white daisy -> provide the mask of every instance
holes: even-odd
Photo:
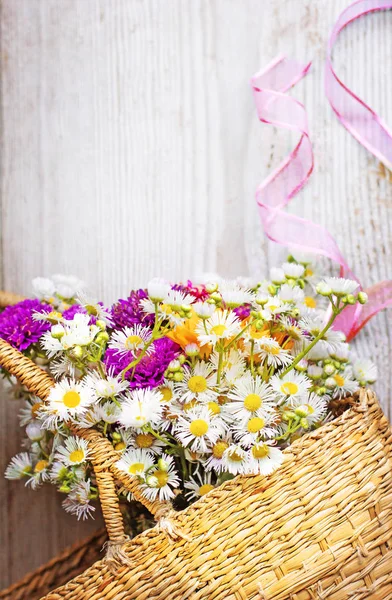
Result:
[[[169,306],[173,310],[180,310],[185,307],[189,307],[195,300],[194,296],[185,293],[181,291],[177,290],[170,289],[167,293],[163,300],[163,303]]]
[[[54,297],[55,293],[55,285],[52,280],[47,278],[38,277],[33,279],[32,284],[34,296],[40,300],[45,300],[51,302],[55,301]]]
[[[243,422],[247,422],[249,418],[254,417],[261,418],[265,420],[269,414],[273,412],[275,406],[274,397],[270,385],[264,382],[260,376],[253,377],[249,372],[235,383],[233,390],[228,393],[228,396],[231,401],[228,405],[228,410],[236,420]]]
[[[249,452],[246,451],[238,445],[232,444],[223,452],[223,460],[224,470],[234,475],[241,474],[249,474],[253,473],[253,468],[252,462],[250,458]]]
[[[65,480],[68,476],[70,472],[70,471],[63,463],[59,461],[56,461],[51,465],[50,470],[50,478],[51,482],[56,483],[60,483]]]
[[[290,404],[290,408],[297,416],[306,421],[309,427],[323,420],[328,412],[328,403],[326,399],[311,392],[307,398],[297,398],[292,400]]]
[[[151,340],[152,334],[149,328],[138,325],[131,327],[126,327],[120,331],[114,331],[108,344],[109,348],[116,349],[119,354],[126,354],[130,352],[137,353],[144,349],[147,354],[152,353],[152,346],[146,347],[146,346]]]
[[[265,320],[269,320],[276,315],[284,313],[290,311],[291,309],[288,303],[282,301],[278,295],[274,296],[269,296],[267,302],[264,304],[262,312],[263,317]]]
[[[74,364],[68,356],[64,355],[62,357],[50,361],[49,366],[50,371],[57,380],[64,376],[75,377],[76,369]]]
[[[224,439],[219,437],[209,450],[210,454],[208,458],[203,465],[206,471],[212,470],[219,475],[225,468],[225,463],[223,457],[225,452],[230,446],[232,442],[231,438]]]
[[[369,383],[374,383],[377,378],[377,367],[372,361],[368,360],[361,360],[354,362],[353,367],[353,374],[356,380],[357,379],[361,386],[364,386]]]
[[[97,398],[102,399],[108,399],[116,396],[127,389],[129,388],[129,383],[118,376],[114,376],[110,374],[106,375],[106,378],[102,378],[100,374],[96,371],[92,371],[82,380],[86,385],[95,391]]]
[[[26,476],[31,476],[33,471],[33,467],[31,459],[27,452],[23,452],[18,454],[12,458],[10,462],[5,471],[5,478],[11,480],[21,479]]]
[[[293,358],[288,351],[284,350],[276,340],[272,338],[266,336],[257,340],[256,345],[256,353],[260,355],[261,360],[266,362],[269,366],[274,366],[274,368],[281,366],[287,366],[292,362]]]
[[[311,381],[304,375],[296,372],[291,371],[282,377],[275,375],[271,377],[270,382],[273,389],[277,394],[280,399],[288,401],[304,396],[312,385]]]
[[[212,365],[203,361],[199,361],[193,369],[185,367],[183,371],[183,380],[180,382],[175,382],[173,388],[176,394],[181,402],[188,402],[193,399],[204,403],[217,395],[213,388],[216,384],[216,374],[213,370]]]
[[[112,318],[110,310],[106,308],[94,298],[87,294],[83,290],[78,292],[77,297],[77,302],[86,309],[89,315],[93,315],[96,319],[102,322],[108,326],[112,326],[113,324]]]
[[[154,454],[161,454],[163,449],[165,445],[164,442],[156,438],[153,434],[145,432],[138,432],[130,431],[128,432],[124,432],[123,434],[123,439],[127,447],[138,449],[143,449],[148,451]],[[128,435],[124,435],[126,433]]]
[[[93,324],[89,325],[90,315],[81,313],[76,313],[72,320],[66,320],[62,323],[66,333],[61,338],[61,344],[64,350],[70,349],[76,345],[81,346],[85,346],[89,345],[100,331],[99,327]]]
[[[64,379],[54,385],[49,394],[46,405],[40,410],[43,417],[51,415],[55,417],[54,422],[59,419],[62,420],[72,419],[85,413],[88,407],[96,401],[96,397],[93,391],[88,387],[78,382],[68,379]]]
[[[122,456],[120,460],[116,463],[116,467],[120,470],[132,476],[142,476],[154,465],[154,457],[152,453],[147,450],[142,448],[143,449],[128,449]]]
[[[237,425],[235,423],[232,427],[232,432],[233,430],[235,440],[243,446],[248,447],[254,444],[261,439],[266,437],[270,438],[276,435],[276,431],[272,426],[274,422],[273,418],[270,414],[266,419],[258,416],[251,416],[247,421]]]
[[[34,466],[33,471],[30,477],[26,482],[26,486],[30,485],[33,490],[36,490],[41,484],[50,479],[49,465],[49,461],[46,459],[39,459]]]
[[[171,288],[169,283],[167,283],[164,279],[158,278],[154,278],[148,282],[147,289],[149,297],[151,298],[153,302],[162,302],[169,292]]]
[[[219,292],[225,304],[229,308],[235,308],[239,306],[244,304],[251,303],[254,298],[254,294],[248,289],[243,288],[235,281],[225,280],[219,283]]]
[[[161,385],[155,389],[161,394],[161,403],[167,405],[171,403],[176,397],[177,393],[173,382],[166,379]]]
[[[164,501],[172,499],[175,495],[173,489],[179,488],[180,480],[176,471],[173,457],[164,454],[161,458],[160,467],[158,464],[156,469],[151,470],[150,474],[146,478],[145,483],[141,486],[143,495],[150,500],[153,501],[157,499]]]
[[[222,420],[218,417],[214,417],[207,406],[203,406],[188,411],[185,416],[180,416],[175,426],[174,435],[184,447],[189,447],[190,450],[196,452],[206,452],[209,446],[215,443],[217,439],[221,436],[225,428]]]
[[[202,319],[209,319],[214,313],[216,309],[216,308],[215,304],[210,304],[206,302],[198,301],[196,303],[192,305],[192,307],[197,316]]]
[[[222,340],[226,340],[235,336],[241,331],[241,323],[233,312],[230,312],[226,310],[217,310],[210,318],[198,324],[195,330],[199,340],[202,345],[210,344],[215,345]]]
[[[85,283],[81,280],[74,276],[70,276],[59,274],[54,274],[51,278],[55,285],[56,289],[56,293],[61,297],[65,299],[70,299],[74,298],[77,294],[79,292],[85,288]]]
[[[206,473],[203,477],[197,472],[194,477],[190,477],[189,480],[184,482],[184,488],[189,491],[185,492],[185,496],[189,501],[195,500],[203,496],[214,489],[216,486],[211,483],[211,473]]]
[[[333,277],[325,277],[322,283],[323,283],[331,289],[332,294],[339,297],[352,294],[357,290],[359,286],[358,282],[349,279]]]
[[[282,267],[283,271],[286,276],[287,277],[291,279],[296,279],[300,278],[304,275],[305,269],[303,265],[291,262],[287,262],[282,265]]]
[[[87,441],[81,438],[74,436],[70,436],[65,440],[64,445],[58,449],[56,454],[55,459],[63,463],[68,466],[74,466],[79,465],[85,462],[89,456],[89,453]]]
[[[279,285],[282,284],[286,282],[286,276],[282,268],[271,267],[270,272],[270,278],[273,284]]]
[[[235,381],[243,375],[246,369],[246,361],[243,352],[234,348],[230,348],[229,351],[224,354],[222,364],[222,371],[223,381],[230,387],[234,386]],[[219,361],[219,353],[213,352],[209,359],[209,361],[216,371],[218,369]]]
[[[95,507],[91,505],[90,499],[91,493],[91,486],[90,479],[86,481],[81,481],[74,486],[66,499],[62,503],[63,508],[69,513],[77,516],[78,520],[82,518],[84,520],[91,516],[91,513],[95,511]]]
[[[305,296],[303,290],[298,286],[292,286],[288,284],[283,284],[280,289],[278,293],[279,299],[286,303],[292,303],[299,304],[304,302]]]
[[[325,386],[332,391],[333,398],[341,398],[347,395],[350,395],[358,391],[359,387],[359,383],[351,378],[349,372],[348,374],[344,373],[337,373],[330,377],[325,380]]]
[[[121,407],[121,412],[119,418],[119,422],[125,427],[131,427],[139,430],[148,425],[155,427],[159,422],[161,418],[163,407],[161,400],[162,396],[159,392],[147,389],[137,389],[131,391],[126,395]]]
[[[278,468],[283,463],[284,457],[282,451],[278,448],[263,442],[255,444],[251,449],[250,452],[252,467],[252,472],[262,475],[268,475]]]
[[[21,427],[26,425],[37,417],[38,411],[43,407],[43,403],[38,397],[34,396],[30,396],[29,400],[25,400],[24,406],[19,412],[19,421]]]

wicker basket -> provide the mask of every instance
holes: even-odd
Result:
[[[392,433],[373,392],[362,390],[343,414],[314,432],[305,435],[285,450],[285,460],[282,466],[270,476],[239,476],[207,494],[185,511],[174,512],[168,503],[147,501],[141,494],[138,482],[115,468],[118,456],[108,440],[95,430],[83,430],[73,426],[73,433],[86,439],[90,449],[109,539],[108,555],[65,585],[45,596],[45,600],[144,600],[148,599],[163,600],[251,600],[388,600],[392,599]],[[4,341],[0,339],[0,363],[34,394],[45,400],[53,384],[51,377]],[[157,526],[129,540],[125,534],[116,489],[116,481],[133,493],[135,498],[143,503],[158,520]]]

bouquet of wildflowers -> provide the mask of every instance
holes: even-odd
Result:
[[[48,371],[57,380],[45,405],[4,372],[16,396],[26,401],[19,417],[26,433],[25,450],[13,458],[5,473],[9,479],[25,479],[34,489],[48,480],[66,495],[64,509],[84,519],[95,510],[91,502],[98,494],[86,441],[71,434],[70,425],[97,429],[111,442],[118,455],[118,468],[139,481],[147,499],[177,499],[183,505],[197,499],[236,474],[269,474],[283,462],[282,449],[304,433],[319,426],[329,418],[329,402],[349,395],[376,379],[376,367],[369,361],[354,361],[344,335],[331,327],[345,306],[368,300],[355,281],[332,277],[321,278],[309,262],[290,256],[282,267],[272,269],[269,280],[258,282],[243,280],[230,281],[219,279],[201,284],[171,284],[155,278],[145,290],[138,290],[108,308],[86,296],[83,284],[74,278],[59,276],[33,281],[36,298],[5,309],[0,316],[0,336]]]

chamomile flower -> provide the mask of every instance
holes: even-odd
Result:
[[[304,302],[305,296],[303,290],[298,286],[292,286],[288,284],[283,284],[278,292],[278,296],[281,301],[285,303],[291,303],[298,304]]]
[[[41,484],[50,479],[49,460],[45,459],[39,459],[35,464],[32,472],[30,478],[26,481],[26,486],[30,486],[34,490],[38,489]]]
[[[11,480],[21,479],[27,476],[31,476],[33,471],[33,467],[32,462],[30,456],[27,452],[22,452],[13,457],[10,462],[6,469],[5,474],[5,478]]]
[[[282,377],[275,375],[271,377],[270,382],[271,386],[279,398],[288,402],[306,395],[312,384],[310,380],[305,375],[291,371]]]
[[[245,289],[240,286],[237,282],[225,280],[219,283],[219,292],[221,296],[223,301],[228,308],[235,308],[240,306],[243,304],[251,303],[254,299],[254,295],[249,289]]]
[[[184,403],[188,402],[193,399],[195,399],[200,402],[206,402],[217,395],[213,388],[216,384],[216,374],[210,364],[203,361],[197,362],[194,368],[185,368],[183,372],[183,380],[179,382],[175,382],[173,388],[180,401]]]
[[[59,379],[64,376],[75,377],[76,371],[75,365],[72,361],[66,354],[61,357],[51,361],[49,365],[50,371],[53,376],[57,379]]]
[[[148,282],[147,289],[149,296],[153,302],[162,302],[167,295],[170,291],[170,284],[163,279],[159,278],[154,278]]]
[[[176,393],[175,387],[172,381],[166,380],[165,380],[162,385],[161,385],[157,387],[157,391],[161,394],[161,403],[165,405],[167,405],[171,403],[176,397],[177,391]]]
[[[273,428],[274,420],[270,414],[266,419],[258,416],[251,416],[247,422],[243,422],[240,424],[233,424],[232,429],[236,441],[241,444],[242,447],[248,447],[255,443],[261,439],[273,437],[277,431]]]
[[[154,465],[154,457],[151,452],[143,448],[139,448],[137,449],[128,449],[122,456],[120,460],[116,463],[116,467],[120,470],[132,476],[142,476]]]
[[[189,500],[195,500],[203,496],[214,489],[215,489],[215,485],[211,483],[212,478],[210,472],[202,476],[197,472],[194,477],[190,477],[190,479],[184,483],[184,488],[188,491],[183,495]]]
[[[372,361],[368,360],[362,360],[354,362],[353,367],[353,374],[355,378],[362,387],[369,383],[374,383],[377,378],[377,367]]]
[[[290,305],[282,300],[277,296],[270,296],[267,301],[264,305],[262,311],[263,316],[264,320],[270,320],[276,315],[282,314],[291,310]]]
[[[163,454],[156,468],[151,470],[145,479],[145,484],[141,485],[143,495],[148,499],[152,501],[156,500],[157,498],[162,501],[170,500],[175,496],[174,489],[178,488],[180,484],[180,480],[176,471],[173,457]]]
[[[223,340],[227,340],[237,335],[241,329],[241,324],[235,314],[226,310],[216,310],[210,318],[198,324],[196,328],[196,333],[201,344],[204,345],[210,344],[214,346],[219,342]]]
[[[341,297],[352,294],[358,289],[359,285],[357,281],[352,280],[343,278],[331,277],[325,277],[322,283],[323,283],[331,289],[332,294],[336,296]]]
[[[214,304],[210,304],[206,302],[198,301],[192,305],[192,307],[197,316],[202,319],[209,319],[214,313],[216,309],[216,307]]]
[[[60,483],[65,480],[69,476],[70,470],[65,466],[63,462],[57,461],[56,461],[51,465],[49,477],[50,475],[50,480],[55,483]]]
[[[188,411],[185,416],[180,416],[176,424],[174,435],[184,447],[189,447],[190,450],[196,452],[206,452],[209,446],[215,443],[218,438],[222,435],[225,429],[223,422],[219,417],[214,417],[207,406],[202,406]]]
[[[96,371],[92,371],[83,380],[86,385],[93,390],[99,399],[108,399],[119,395],[129,387],[129,383],[125,380],[123,380],[119,377],[114,376],[110,373],[104,378]]]
[[[231,444],[223,453],[223,462],[224,470],[234,475],[241,474],[251,474],[253,466],[250,458],[249,453],[240,446],[235,444]]]
[[[295,263],[285,262],[282,266],[283,271],[287,278],[293,279],[297,279],[302,277],[303,276],[305,271],[305,267],[303,265]]]
[[[37,277],[32,280],[32,284],[34,295],[37,298],[42,301],[43,300],[53,303],[56,301],[54,297],[55,293],[55,285],[52,280],[47,278]]]
[[[66,299],[70,299],[74,298],[77,294],[85,288],[85,283],[81,280],[74,276],[70,276],[61,274],[54,274],[51,278],[55,285],[56,292],[61,298]]]
[[[67,466],[74,466],[79,465],[85,462],[89,456],[88,444],[86,440],[73,436],[66,438],[63,446],[58,449],[56,454],[55,459],[63,463]]]
[[[253,473],[257,473],[261,475],[269,475],[279,467],[283,462],[284,456],[281,450],[275,446],[268,444],[264,442],[260,442],[253,445],[250,451],[250,455],[251,469]]]
[[[325,386],[331,391],[334,398],[340,398],[350,394],[352,394],[359,390],[359,385],[357,381],[353,380],[348,373],[342,372],[344,373],[337,373],[330,377],[325,380]]]
[[[151,340],[151,331],[149,328],[138,325],[131,327],[126,327],[120,331],[114,331],[107,347],[117,350],[121,354],[126,354],[130,352],[137,353],[144,350],[146,354],[152,353],[152,346],[145,347]]]
[[[92,343],[94,339],[100,330],[96,325],[90,323],[90,316],[82,313],[76,313],[72,320],[67,320],[63,322],[63,325],[65,332],[60,341],[63,348],[65,350],[69,349],[77,345],[80,346],[87,346]]]
[[[173,310],[180,310],[184,307],[190,307],[193,303],[195,299],[192,295],[183,293],[183,292],[178,290],[170,289],[163,300],[163,303],[169,306]]]
[[[123,438],[126,445],[128,447],[136,449],[142,449],[154,454],[161,454],[165,445],[164,442],[156,438],[153,434],[146,432],[135,432],[131,431],[127,432],[127,436]]]
[[[95,507],[91,505],[91,484],[90,479],[86,481],[81,481],[72,487],[71,491],[66,499],[62,503],[63,508],[69,513],[77,516],[78,520],[82,518],[84,520],[88,518],[95,511]]]
[[[230,348],[228,352],[224,354],[221,367],[223,380],[229,387],[233,386],[237,379],[243,375],[246,369],[246,361],[243,352],[237,349]],[[213,352],[209,359],[209,361],[216,371],[218,369],[220,357],[218,352]]]
[[[78,382],[68,379],[63,379],[52,387],[46,405],[42,407],[40,412],[43,418],[53,416],[51,420],[55,423],[59,420],[73,419],[84,414],[88,408],[96,401],[96,397],[93,391],[88,387]]]
[[[289,408],[299,417],[305,421],[309,427],[323,420],[327,414],[328,410],[328,404],[326,399],[315,394],[311,393],[308,397],[300,398],[296,398],[291,401]]]
[[[270,278],[272,282],[273,283],[277,285],[284,284],[286,281],[286,276],[284,270],[281,268],[272,267],[270,270]]]
[[[227,394],[231,401],[228,405],[228,410],[237,421],[243,422],[247,422],[249,418],[257,417],[265,420],[269,414],[273,412],[275,404],[271,387],[261,379],[259,375],[254,376],[247,374],[236,381],[233,389]]]
[[[284,350],[276,340],[272,338],[266,336],[257,340],[256,346],[256,350],[257,354],[259,354],[262,361],[267,363],[267,365],[272,366],[276,368],[280,366],[287,366],[292,362],[293,358],[288,351]]]
[[[94,298],[89,295],[84,292],[86,291],[80,290],[77,295],[77,302],[87,310],[88,314],[94,316],[98,320],[102,322],[107,326],[113,325],[112,318],[110,311]]]
[[[19,412],[19,421],[21,427],[25,426],[37,417],[38,411],[43,407],[43,403],[38,397],[34,396],[30,396],[29,400],[25,400],[24,406]]]
[[[208,449],[210,453],[208,458],[203,465],[205,470],[208,471],[213,470],[216,474],[220,474],[225,468],[225,463],[223,457],[225,452],[230,446],[232,442],[231,435],[226,437],[222,437],[217,439],[215,443]]]
[[[126,395],[121,407],[121,412],[119,416],[119,422],[125,427],[131,427],[139,430],[148,425],[155,427],[159,422],[161,418],[163,407],[161,400],[161,394],[157,391],[146,389],[134,389]]]

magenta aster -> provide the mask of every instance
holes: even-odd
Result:
[[[7,341],[13,346],[21,351],[25,350],[33,344],[38,342],[40,337],[51,328],[49,323],[45,321],[38,321],[33,318],[34,313],[51,312],[52,308],[50,305],[42,303],[38,300],[26,299],[12,306],[7,306],[0,315],[0,337]]]
[[[142,289],[132,291],[127,299],[121,299],[113,305],[111,311],[114,327],[121,329],[126,326],[130,327],[137,324],[141,324],[145,326],[153,326],[154,320],[154,315],[148,314],[144,312],[140,303],[141,300],[148,298],[146,291]]]
[[[154,352],[144,357],[136,367],[134,375],[130,384],[131,388],[152,388],[161,384],[163,380],[165,371],[171,361],[177,357],[180,352],[180,347],[174,342],[167,338],[163,338],[156,340],[153,344]],[[109,348],[105,353],[104,362],[108,370],[113,372],[114,375],[118,375],[131,363],[134,358],[131,352],[127,354],[119,353],[118,350]],[[132,369],[125,374],[127,379],[131,379]]]

